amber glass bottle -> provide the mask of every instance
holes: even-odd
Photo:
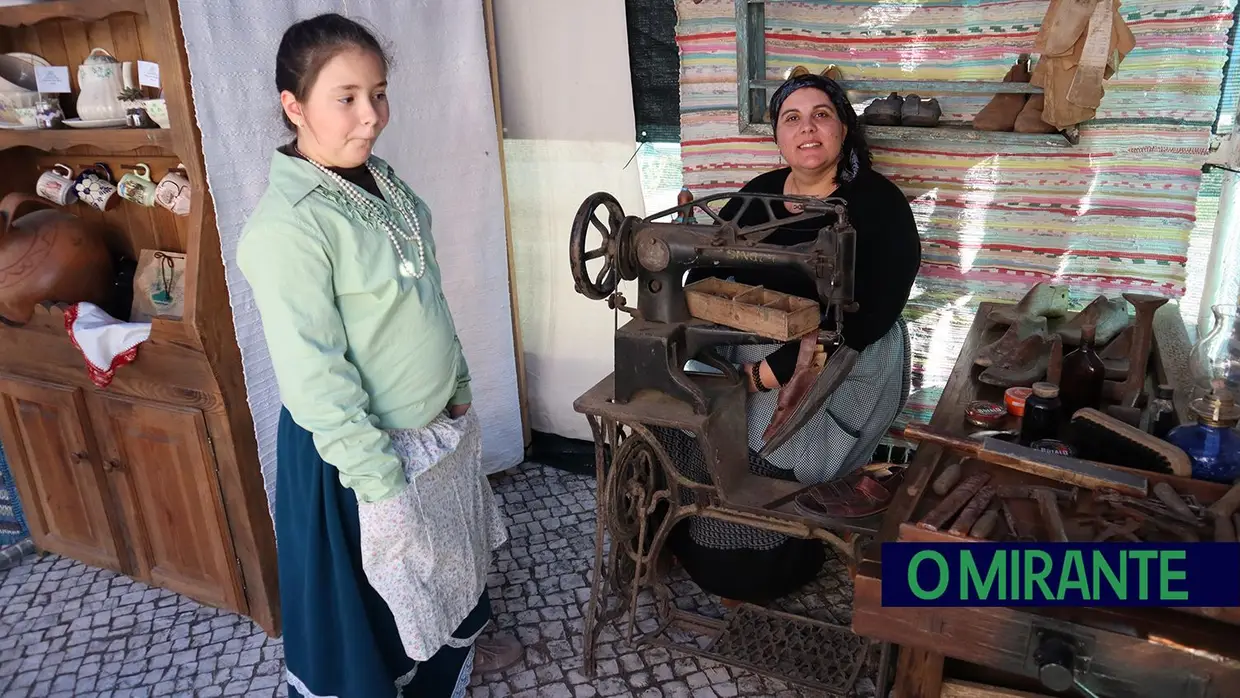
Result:
[[[1105,375],[1105,367],[1094,346],[1096,329],[1094,325],[1088,324],[1081,328],[1081,342],[1078,348],[1064,357],[1062,367],[1060,382],[1060,395],[1063,406],[1063,417],[1068,420],[1077,410],[1087,407],[1098,409],[1101,405]]]

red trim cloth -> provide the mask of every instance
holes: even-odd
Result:
[[[65,312],[65,326],[73,345],[83,354],[87,369],[93,383],[100,388],[106,388],[112,381],[118,368],[137,359],[138,346],[149,338],[151,331],[151,323],[131,323],[116,319],[94,304],[84,302],[72,305]]]

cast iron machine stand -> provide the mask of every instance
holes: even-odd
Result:
[[[676,608],[666,577],[668,562],[664,546],[675,524],[691,516],[710,517],[799,538],[814,538],[828,542],[849,559],[857,558],[856,541],[846,542],[838,533],[874,534],[878,518],[824,523],[798,514],[790,501],[805,485],[753,474],[749,468],[745,378],[715,351],[720,345],[769,344],[773,339],[691,317],[683,283],[689,269],[777,267],[814,280],[822,313],[835,319],[833,332],[817,332],[818,343],[836,350],[795,407],[775,426],[762,455],[777,448],[814,414],[850,369],[857,354],[840,343],[844,310],[853,310],[853,260],[855,236],[843,200],[755,194],[723,194],[687,203],[642,219],[626,215],[614,197],[598,192],[585,200],[574,221],[570,244],[570,263],[577,292],[633,316],[615,334],[615,370],[573,403],[589,420],[596,446],[597,525],[593,585],[585,616],[584,659],[587,673],[594,676],[596,647],[602,626],[628,613],[625,639],[631,643],[636,626],[645,633],[637,640],[673,647],[844,696],[853,690],[872,645],[844,626],[742,603],[721,620]],[[697,439],[710,473],[709,484],[686,478],[651,431],[656,428],[684,429]],[[762,242],[780,226],[820,218],[828,221],[813,240],[791,247]],[[738,221],[750,206],[763,206],[768,223],[744,227],[722,219],[708,204],[739,198]],[[708,636],[708,644],[670,640],[672,626]],[[618,290],[620,279],[637,282],[637,308],[629,307]],[[770,206],[775,201],[802,207],[800,214],[777,221]],[[638,619],[641,593],[653,594],[654,617]],[[719,374],[686,372],[690,359],[713,367]],[[602,235],[601,245],[587,250],[586,239],[592,229]],[[699,212],[711,223],[658,222],[666,218],[692,221]],[[591,276],[586,263],[602,259],[602,268]]]

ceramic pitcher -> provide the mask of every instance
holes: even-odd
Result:
[[[109,119],[123,119],[125,115],[125,106],[120,97],[124,89],[124,78],[121,64],[104,49],[94,48],[78,69],[78,81],[81,89],[77,102],[78,115],[84,121],[95,121]]]

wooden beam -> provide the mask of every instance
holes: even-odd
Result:
[[[1049,698],[1044,694],[1026,692],[970,682],[954,680],[949,680],[943,683],[940,698]]]
[[[496,126],[496,130],[504,208],[510,304],[519,403],[524,445],[527,449],[531,443],[531,429],[529,421],[527,389],[523,345],[519,316],[512,234],[507,183],[503,125],[497,55],[493,0],[482,0],[487,43],[491,84]]]

